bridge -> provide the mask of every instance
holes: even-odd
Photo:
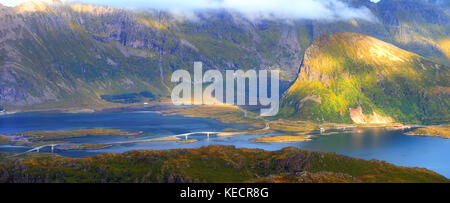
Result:
[[[36,147],[24,152],[9,156],[9,157],[13,157],[21,155],[35,151],[35,152],[39,152],[41,148],[50,147],[52,153],[54,152],[54,148],[57,146],[62,145],[77,145],[75,144],[69,144],[65,143],[67,144],[49,144]],[[211,134],[212,135],[216,135],[224,132],[189,132],[191,133],[187,133],[170,136],[168,137],[184,137],[186,141],[190,135],[201,134],[206,135],[209,140]],[[136,140],[126,141],[117,142],[105,143],[101,143],[104,144],[108,145],[119,144],[130,144],[135,143],[154,142],[158,140],[154,138],[151,139]],[[268,121],[266,121],[266,123],[265,127],[260,130],[269,130],[270,126]]]
[[[28,153],[33,152],[33,151],[40,152],[41,149],[43,148],[50,147],[51,151],[52,154],[54,152],[54,148],[59,145],[62,145],[60,144],[46,144],[48,145],[44,145],[36,147],[24,152],[16,154],[9,156],[7,157],[13,157]]]
[[[152,139],[134,140],[129,141],[125,141],[106,143],[102,143],[105,144],[109,145],[118,144],[130,144],[137,143],[152,142],[159,141],[158,138],[152,138]],[[170,137],[184,137],[186,141],[190,135],[199,134],[203,134],[207,136],[208,139],[210,136],[211,135],[216,135],[223,132],[189,132],[191,133],[177,134],[179,135],[167,136]]]
[[[220,133],[221,132],[194,132],[190,133],[187,133],[178,135],[174,135],[177,137],[182,136],[184,136],[187,141],[189,135],[200,134],[205,134],[207,137],[208,139],[212,133],[213,134],[216,135]]]

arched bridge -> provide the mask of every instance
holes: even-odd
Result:
[[[60,144],[46,144],[48,145],[44,145],[36,147],[24,152],[20,153],[10,156],[8,157],[13,157],[28,153],[33,152],[33,151],[38,152],[43,148],[50,147],[52,154],[53,152],[55,147],[59,145],[62,145]]]

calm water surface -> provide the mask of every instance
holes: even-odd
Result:
[[[353,129],[349,131],[337,131],[339,135],[321,135],[309,142],[275,143],[255,143],[247,140],[263,135],[240,135],[227,138],[220,138],[212,136],[208,139],[203,135],[193,135],[189,138],[198,138],[199,142],[185,144],[174,142],[152,142],[116,145],[110,148],[95,150],[58,150],[54,152],[64,156],[77,157],[83,157],[108,152],[123,152],[131,150],[152,149],[194,148],[209,145],[233,145],[237,147],[254,148],[259,148],[267,150],[276,150],[288,147],[295,147],[314,151],[333,152],[357,158],[383,160],[400,166],[423,167],[437,172],[450,178],[450,140],[441,138],[408,136],[404,135],[405,131],[397,130],[387,130],[383,128],[366,128],[362,129]],[[226,128],[241,129],[247,128],[246,126],[231,124],[224,124],[210,119],[200,118],[192,118],[177,116],[162,116],[159,112],[145,111],[138,112],[90,113],[67,114],[63,113],[25,113],[0,116],[0,134],[11,134],[25,131],[38,130],[67,130],[87,128],[111,128],[129,131],[144,131],[142,135],[136,138],[128,138],[121,136],[91,136],[67,139],[75,143],[104,143],[137,139],[148,139],[191,132],[214,131],[221,131]],[[0,145],[0,151],[7,152],[23,152],[31,148],[27,147],[5,145]]]

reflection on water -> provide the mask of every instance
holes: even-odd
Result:
[[[94,150],[55,150],[59,155],[74,157],[83,157],[108,152],[114,152],[119,153],[131,150],[162,149],[189,148],[195,148],[208,145],[233,145],[237,147],[254,148],[259,148],[267,150],[276,150],[288,147],[295,147],[313,151],[334,152],[345,155],[359,158],[384,160],[397,165],[429,168],[450,178],[450,140],[440,138],[407,136],[400,130],[388,130],[384,128],[354,128],[347,131],[337,130],[327,132],[307,142],[277,143],[256,143],[249,140],[263,135],[241,135],[224,138],[212,136],[208,139],[205,135],[193,135],[189,137],[200,141],[192,143],[164,142],[152,142],[116,145],[109,148]],[[145,133],[137,138],[128,138],[120,136],[89,136],[69,139],[74,143],[102,143],[154,138],[191,132],[212,131],[220,131],[226,128],[245,129],[246,127],[241,125],[225,124],[209,119],[174,116],[164,116],[156,112],[119,112],[114,113],[74,114],[43,114],[31,113],[0,116],[0,133],[7,134],[33,130],[65,130],[85,128],[111,128],[129,131],[141,131]],[[0,151],[13,152],[23,152],[31,148],[18,146],[0,145]]]

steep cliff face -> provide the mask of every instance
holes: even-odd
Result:
[[[265,20],[253,21],[231,11],[215,11],[199,13],[196,20],[185,19],[171,13],[152,10],[138,11],[80,4],[46,3],[29,2],[13,8],[0,6],[0,106],[13,110],[65,107],[105,106],[105,101],[100,99],[100,95],[109,95],[148,91],[157,96],[167,96],[171,87],[170,76],[173,71],[179,69],[192,70],[194,61],[202,61],[205,68],[218,69],[280,69],[282,80],[293,81],[296,77],[306,48],[322,34],[349,31],[367,34],[428,57],[443,64],[448,64],[449,24],[448,4],[423,3],[426,1],[383,1],[378,4],[374,4],[367,1],[348,1],[351,5],[368,7],[380,22],[369,22],[356,19],[348,21],[327,22],[315,20]],[[410,10],[420,15],[409,14]]]
[[[307,50],[297,80],[288,90],[282,99],[282,106],[281,115],[299,119],[336,122],[379,123],[398,121],[403,122],[417,122],[448,121],[449,117],[448,80],[450,76],[449,67],[434,63],[414,53],[408,52],[390,44],[368,36],[354,33],[340,33],[331,35],[324,35],[314,42]]]
[[[0,103],[9,109],[58,107],[75,106],[102,106],[104,101],[99,98],[101,94],[116,94],[129,92],[150,91],[156,95],[167,95],[168,90],[161,81],[167,80],[167,76],[162,73],[164,69],[168,69],[177,57],[171,60],[162,60],[165,56],[165,52],[190,53],[185,47],[179,47],[174,43],[177,39],[166,32],[156,24],[152,24],[136,14],[120,9],[81,5],[46,4],[30,2],[13,8],[3,8],[2,17],[0,22],[7,26],[1,26],[0,46],[1,50],[0,79]]]

